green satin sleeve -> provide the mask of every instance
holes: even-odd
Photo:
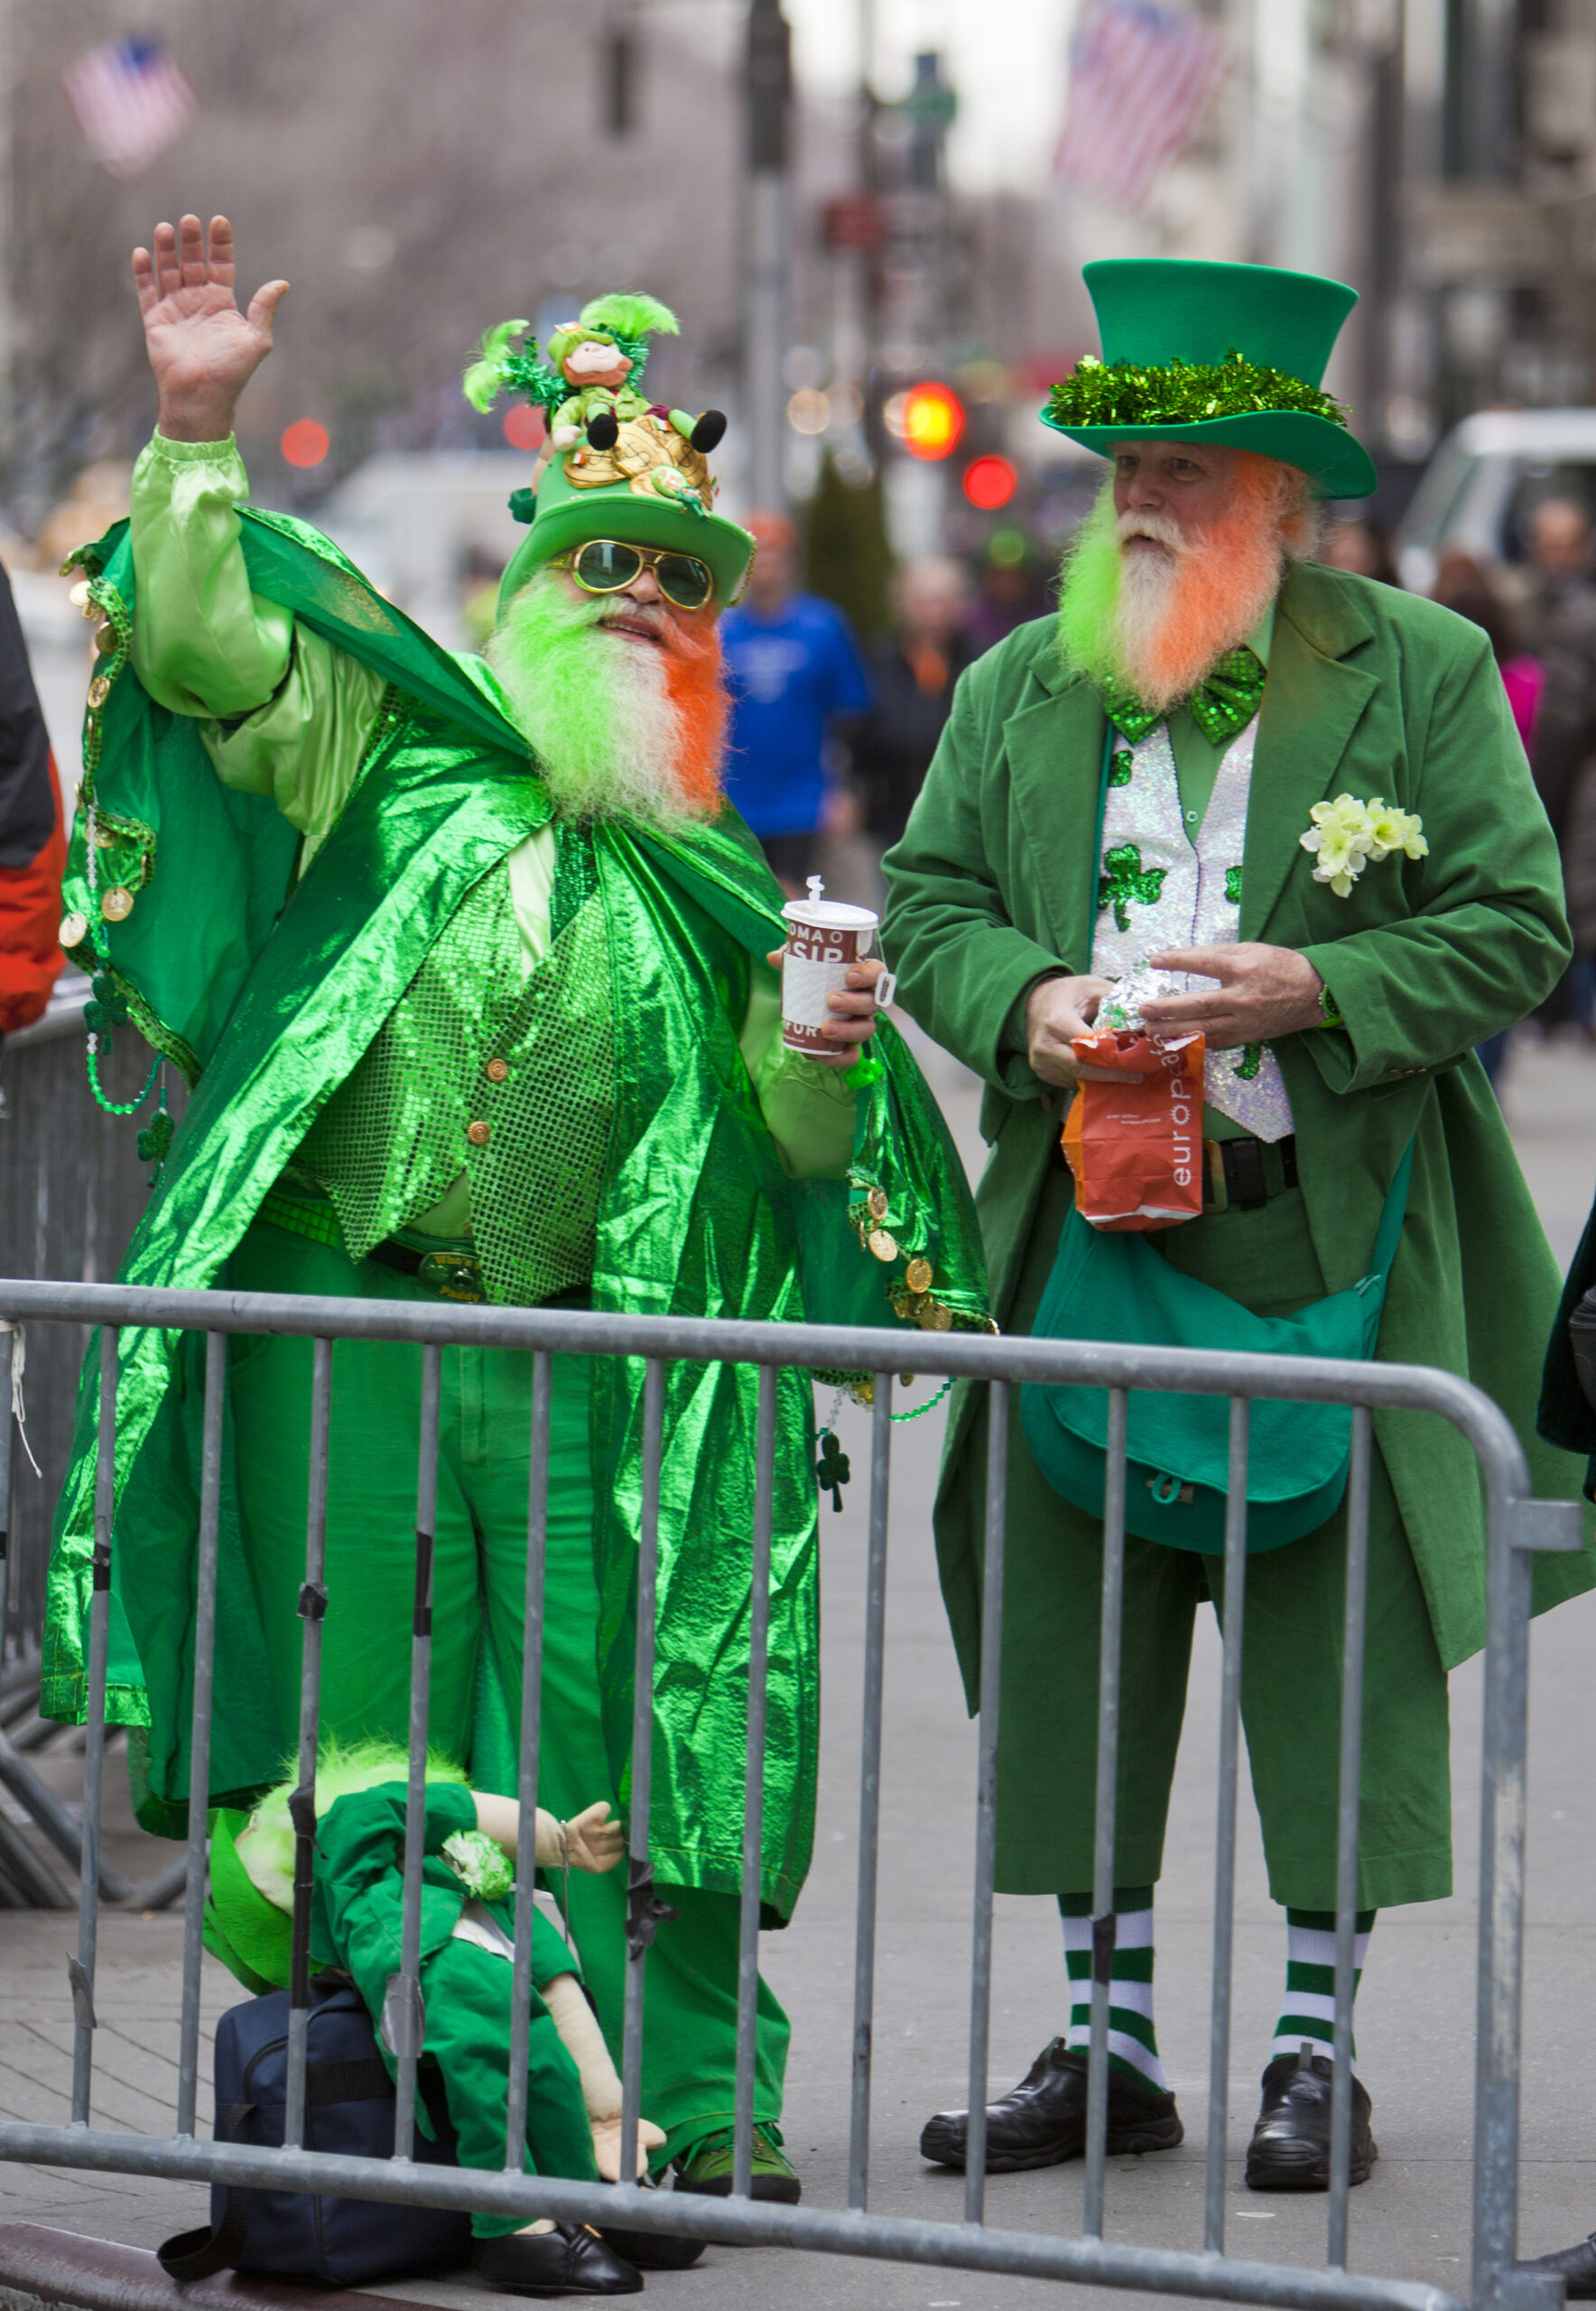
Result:
[[[143,686],[160,705],[200,721],[200,736],[221,781],[235,791],[268,796],[305,838],[302,872],[348,795],[373,732],[385,687],[380,675],[295,621],[290,609],[252,593],[241,546],[237,504],[248,492],[245,469],[234,443],[171,442],[157,433],[141,455],[133,478],[130,531],[136,580],[132,664]]]
[[[775,1144],[785,1173],[793,1179],[845,1178],[854,1148],[856,1092],[843,1081],[844,1072],[786,1049],[781,1042],[779,982],[773,972],[755,970],[738,1046],[754,1082],[764,1118]]]

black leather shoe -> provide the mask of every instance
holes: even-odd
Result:
[[[1304,2062],[1300,2055],[1282,2055],[1270,2061],[1263,2076],[1261,2107],[1248,2153],[1244,2177],[1248,2187],[1259,2190],[1326,2191],[1330,2186],[1331,2127],[1333,2067],[1328,2056],[1313,2056]],[[1378,2152],[1371,2132],[1371,2103],[1362,2082],[1353,2075],[1350,2180],[1354,2186],[1367,2180]]]
[[[522,2232],[474,2241],[472,2260],[479,2275],[495,2288],[536,2297],[551,2297],[567,2294],[617,2296],[642,2291],[645,2283],[640,2271],[588,2226],[557,2223],[548,2232]]]
[[[1542,2278],[1563,2279],[1568,2299],[1596,2299],[1596,2232],[1577,2245],[1526,2261],[1519,2268]]]
[[[685,2269],[693,2266],[701,2257],[707,2242],[703,2239],[621,2229],[606,2223],[602,2236],[617,2253],[642,2270]],[[658,2191],[659,2185],[644,2185]]]
[[[1070,2051],[1062,2037],[1044,2047],[1017,2088],[988,2106],[987,2171],[990,2174],[1023,2171],[1066,2161],[1084,2154],[1088,2086],[1086,2053]],[[1110,2066],[1107,2142],[1110,2154],[1140,2153],[1177,2147],[1184,2137],[1173,2093],[1139,2084]],[[923,2158],[961,2172],[967,2160],[968,2112],[958,2111],[937,2113],[925,2126],[919,2143]]]

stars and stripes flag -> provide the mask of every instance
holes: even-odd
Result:
[[[63,75],[64,87],[91,153],[110,174],[119,177],[135,176],[181,134],[195,109],[194,91],[159,39],[126,38],[100,45],[80,55]]]
[[[1150,0],[1093,0],[1072,43],[1072,66],[1065,118],[1055,156],[1055,174],[1061,182],[1082,193],[1100,197],[1134,209],[1143,207],[1161,170],[1191,142],[1225,67],[1223,50],[1205,23],[1195,15]]]

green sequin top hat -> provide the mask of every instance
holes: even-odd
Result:
[[[650,403],[640,389],[651,333],[677,334],[676,317],[654,299],[629,293],[595,299],[552,337],[543,357],[524,321],[508,320],[488,332],[463,382],[468,400],[484,411],[507,388],[543,409],[549,431],[527,489],[514,493],[510,509],[530,527],[506,570],[499,595],[500,612],[534,571],[553,558],[594,539],[606,538],[691,552],[710,566],[721,605],[738,598],[751,566],[756,543],[746,530],[713,511],[716,487],[706,459],[725,432],[725,418],[716,410],[692,414]]]
[[[1131,438],[1217,441],[1277,459],[1306,471],[1320,497],[1361,498],[1374,492],[1378,477],[1369,455],[1349,431],[1347,412],[1320,387],[1338,332],[1358,298],[1354,289],[1328,278],[1259,265],[1168,259],[1113,259],[1087,265],[1083,273],[1100,328],[1102,359],[1085,359],[1053,388],[1043,422],[1100,455],[1110,456],[1118,443]]]

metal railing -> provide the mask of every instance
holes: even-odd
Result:
[[[515,2214],[1318,2311],[1455,2311],[1453,2297],[1428,2284],[1354,2273],[1348,2267],[1355,1893],[1373,1411],[1381,1407],[1438,1413],[1471,1443],[1480,1467],[1489,1526],[1481,1807],[1472,2297],[1475,2311],[1551,2311],[1554,2291],[1516,2265],[1527,1647],[1532,1552],[1580,1545],[1577,1506],[1536,1501],[1518,1441],[1499,1408],[1469,1384],[1428,1368],[1089,1343],[916,1334],[913,1360],[922,1373],[973,1378],[989,1385],[972,1955],[967,2184],[961,2224],[875,2214],[869,2210],[873,2006],[893,1372],[903,1362],[903,1332],[279,1295],[0,1282],[0,1317],[14,1323],[100,1323],[100,1408],[88,1665],[88,1703],[78,1955],[69,1962],[76,2019],[72,2117],[69,2125],[0,2123],[0,2159]],[[520,1852],[534,1843],[552,1354],[644,1360],[643,1480],[638,1537],[621,2173],[634,2173],[640,2107],[651,1862],[647,1843],[665,1369],[674,1360],[751,1364],[759,1369],[732,2195],[728,2199],[586,2183],[523,2172],[530,1988],[533,1872],[519,1872],[506,2160],[502,2172],[418,2166],[409,2158],[422,2025],[418,1960],[441,1358],[445,1346],[506,1348],[531,1352],[530,1488],[520,1767]],[[324,1592],[333,1342],[370,1339],[418,1344],[423,1358],[401,1972],[390,1987],[388,2027],[398,2064],[395,2149],[392,2160],[348,2158],[304,2148],[307,1985],[302,1959],[292,1990],[285,2145],[281,2150],[199,2139],[196,2132],[205,1830],[203,1809],[190,1808],[176,2134],[168,2139],[97,2128],[90,2120],[118,1367],[122,1328],[154,1325],[207,1334],[195,1627],[191,1787],[206,1788],[213,1672],[227,1335],[288,1333],[313,1340],[306,1582]],[[1106,1969],[1094,1966],[1082,2235],[1038,2237],[986,2223],[986,2113],[1009,1391],[1025,1381],[1090,1384],[1109,1389],[1093,1914],[1112,1913],[1129,1389],[1222,1394],[1230,1403],[1204,2247],[1179,2251],[1105,2241],[1109,1991]],[[1226,2255],[1225,2185],[1249,1411],[1258,1398],[1352,1406],[1337,1881],[1336,2011],[1327,2255],[1324,2269],[1299,2269]],[[874,1369],[848,2201],[846,2210],[756,2203],[749,2195],[777,1374],[782,1368]],[[320,1700],[321,1620],[303,1621],[301,1778],[313,1776]],[[306,1872],[312,1821],[297,1817]]]

